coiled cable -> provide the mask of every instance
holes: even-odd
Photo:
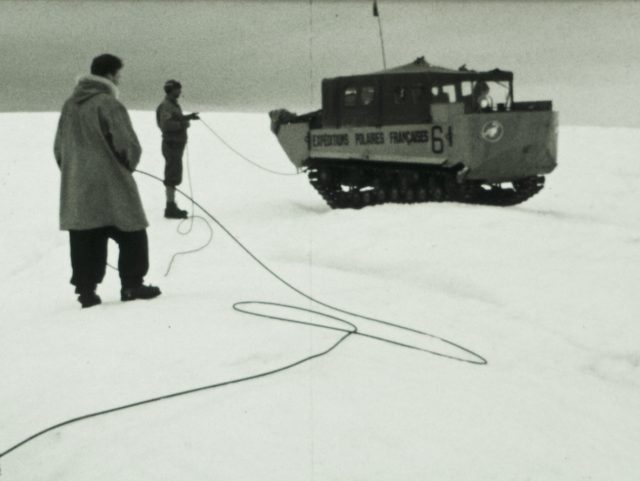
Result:
[[[308,308],[264,301],[238,301],[232,306],[236,311],[268,319],[299,324],[341,332],[340,338],[328,348],[280,367],[252,375],[172,393],[111,408],[72,418],[43,429],[0,452],[0,459],[33,440],[51,431],[85,420],[133,408],[198,392],[219,388],[265,377],[286,371],[309,361],[326,355],[335,349],[350,336],[357,335],[393,345],[423,352],[451,360],[477,365],[487,365],[487,360],[479,354],[454,342],[427,332],[390,322],[362,315],[330,305],[314,298],[287,281],[270,268],[254,254],[221,222],[191,196],[178,189],[175,190],[192,202],[192,206],[196,206],[251,258],[268,273],[287,287],[309,301],[341,314],[384,325],[440,341],[449,346],[468,354],[469,358],[456,356],[379,336],[360,332],[355,324],[341,317]],[[343,327],[304,321],[297,319],[265,314],[249,307],[270,306],[320,316],[340,323]],[[144,175],[162,183],[163,179],[146,171],[136,170],[138,174]]]

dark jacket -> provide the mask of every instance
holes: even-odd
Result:
[[[54,155],[61,172],[60,207],[60,229],[65,230],[82,230],[108,226],[114,226],[124,231],[136,231],[146,228],[148,224],[136,183],[132,174],[141,159],[141,148],[124,105],[117,100],[117,87],[106,78],[90,75],[79,79],[73,93],[63,106],[55,138]]]
[[[157,124],[162,132],[162,136],[165,141],[173,143],[187,143],[187,130],[190,125],[190,121],[186,119],[178,102],[166,97],[156,109],[156,116]]]

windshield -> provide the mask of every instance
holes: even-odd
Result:
[[[498,81],[477,81],[472,83],[471,92],[473,99],[473,104],[477,110],[486,111],[509,110],[511,103],[509,83]]]
[[[461,102],[465,104],[467,111],[499,111],[510,110],[512,102],[511,95],[511,87],[510,82],[483,80],[467,80],[458,84],[454,83],[437,85],[432,87],[431,96],[431,103],[435,104],[440,103],[448,103]]]

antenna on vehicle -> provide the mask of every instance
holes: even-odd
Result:
[[[382,55],[383,64],[383,68],[386,69],[386,60],[383,35],[382,29],[381,20],[377,3],[377,0],[373,0],[373,17],[377,17],[378,21]]]
[[[313,3],[312,5],[313,0],[309,0],[309,66],[309,84],[310,106],[313,106],[314,97],[313,92]]]

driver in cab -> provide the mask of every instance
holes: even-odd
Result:
[[[474,85],[472,93],[472,104],[473,110],[478,111],[488,111],[492,110],[492,101],[489,95],[490,89],[486,82],[480,80]]]

